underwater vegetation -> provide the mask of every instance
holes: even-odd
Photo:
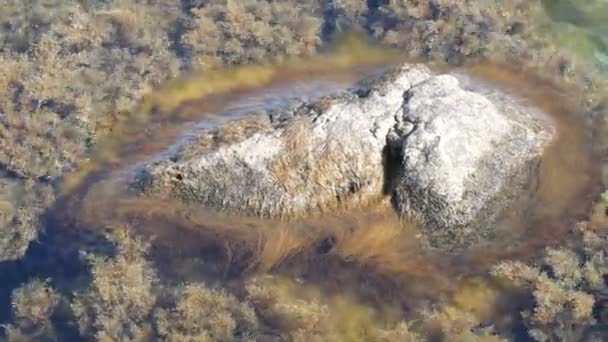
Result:
[[[555,248],[547,248],[534,265],[509,261],[497,265],[493,271],[494,276],[507,280],[516,286],[524,288],[533,299],[533,306],[521,312],[530,335],[537,341],[600,341],[606,338],[608,304],[606,297],[608,288],[606,238],[606,232],[599,233],[589,230],[588,224],[581,224],[576,234],[580,236],[581,245],[572,249],[563,247]]]
[[[482,341],[502,341],[489,330],[470,331],[479,323],[474,315],[468,314],[457,306],[428,312],[424,322],[412,323],[402,321],[390,310],[379,311],[358,301],[355,296],[345,293],[330,293],[312,284],[303,284],[291,279],[276,275],[264,275],[251,277],[239,284],[226,286],[231,291],[202,283],[190,283],[171,285],[161,281],[153,265],[146,258],[150,245],[130,235],[129,229],[124,227],[113,231],[117,251],[113,257],[93,256],[89,258],[91,277],[89,285],[84,291],[67,294],[58,293],[47,281],[34,280],[13,291],[12,303],[15,321],[6,327],[7,338],[11,341],[26,341],[36,339],[64,340],[77,330],[82,338],[103,341],[143,341],[160,339],[171,341],[269,341],[278,340],[301,341],[423,341],[422,335],[413,331],[412,325],[417,324],[439,335]]]
[[[124,203],[124,215],[137,227],[112,225],[124,217],[96,218],[105,213],[100,202],[86,203],[97,215],[88,224],[101,226],[92,237],[93,249],[84,242],[83,222],[68,221],[63,228],[53,218],[56,200],[76,195],[98,171],[120,164],[138,142],[156,140],[155,133],[174,122],[183,123],[215,105],[233,93],[259,88],[281,78],[287,81],[348,70],[363,65],[384,64],[402,60],[434,61],[457,67],[481,61],[519,66],[568,87],[572,102],[579,105],[580,120],[586,122],[597,157],[608,153],[606,90],[608,6],[605,1],[548,1],[370,0],[243,0],[3,0],[0,16],[0,270],[17,265],[31,271],[36,264],[53,265],[43,272],[23,272],[2,286],[2,317],[10,316],[1,330],[8,341],[428,341],[582,341],[605,340],[608,322],[608,220],[602,198],[560,245],[548,247],[533,257],[501,261],[488,272],[444,272],[460,261],[436,259],[408,248],[416,244],[415,227],[393,223],[394,218],[376,215],[292,228],[266,223],[253,233],[256,222],[211,221],[205,213],[166,204]],[[339,39],[353,30],[377,43],[371,48],[356,39]],[[68,261],[78,265],[80,272],[65,278],[58,270]],[[42,256],[31,251],[48,240],[54,244],[43,248]]]

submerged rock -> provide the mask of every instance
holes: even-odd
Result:
[[[330,210],[365,205],[391,195],[394,206],[403,217],[413,217],[423,224],[432,244],[441,247],[467,243],[473,238],[488,235],[492,220],[535,182],[535,171],[544,149],[552,139],[555,130],[546,115],[538,110],[521,104],[513,97],[483,86],[468,90],[452,75],[433,75],[428,68],[418,65],[408,65],[365,81],[353,89],[336,96],[328,96],[314,103],[298,103],[286,108],[239,120],[206,132],[187,142],[166,159],[149,163],[140,170],[130,186],[138,193],[162,195],[233,213],[266,217],[295,218]]]

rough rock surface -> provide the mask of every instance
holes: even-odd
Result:
[[[399,163],[400,173],[393,191],[393,202],[400,213],[412,216],[424,226],[432,243],[437,246],[454,245],[465,245],[477,236],[483,236],[491,233],[492,222],[519,197],[533,193],[538,179],[537,174],[544,149],[550,143],[555,132],[551,121],[546,114],[532,107],[523,105],[514,98],[491,87],[465,79],[460,81],[452,75],[438,75],[410,89],[407,93],[402,116],[397,117],[398,123],[388,136],[388,142]],[[467,91],[467,82],[473,86]]]
[[[404,92],[410,88],[413,82],[418,82],[429,76],[427,69],[409,68],[401,72],[384,75],[377,81],[361,87],[360,91],[327,97],[313,104],[304,103],[294,104],[279,112],[275,111],[266,116],[244,119],[211,131],[184,146],[169,160],[150,165],[139,175],[136,185],[147,192],[156,190],[208,206],[234,212],[258,215],[265,217],[290,217],[301,216],[315,211],[366,203],[381,196],[384,183],[383,156],[387,133],[395,123],[395,117],[401,110]]]
[[[160,194],[234,213],[272,217],[291,218],[332,209],[362,205],[391,194],[395,207],[401,215],[416,218],[424,227],[433,244],[441,247],[463,243],[491,232],[489,225],[496,216],[525,191],[529,192],[535,181],[535,171],[543,151],[554,135],[553,126],[545,114],[520,103],[512,96],[481,86],[470,90],[452,75],[435,75],[424,66],[406,65],[401,68],[363,82],[351,90],[336,96],[328,96],[314,103],[300,103],[259,116],[245,118],[206,132],[182,146],[170,158],[145,164],[131,185],[138,193]]]

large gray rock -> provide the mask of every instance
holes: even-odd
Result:
[[[388,141],[400,171],[393,190],[395,206],[401,214],[411,216],[421,223],[433,245],[444,247],[448,245],[466,245],[474,239],[492,234],[492,226],[498,216],[508,209],[520,199],[519,204],[535,190],[538,170],[543,152],[555,134],[553,123],[546,114],[505,93],[461,76],[461,81],[452,75],[439,75],[431,78],[415,86],[407,92],[402,114],[396,118],[398,122],[389,134]]]
[[[175,196],[190,202],[197,202],[206,206],[234,212],[269,217],[291,218],[340,207],[361,205],[382,197],[384,184],[383,151],[386,145],[386,136],[395,123],[395,117],[400,111],[403,104],[403,94],[415,84],[428,77],[428,71],[423,68],[405,68],[399,72],[386,74],[375,81],[361,87],[359,92],[349,92],[336,96],[328,96],[315,103],[298,103],[280,111],[237,121],[210,131],[183,146],[170,159],[147,165],[137,178],[135,188],[148,192],[158,192]]]
[[[263,115],[251,116],[205,132],[177,149],[166,159],[149,163],[140,170],[131,185],[139,193],[169,196],[229,212],[270,217],[292,218],[340,208],[365,205],[390,195],[400,215],[418,219],[433,244],[442,247],[466,243],[476,237],[488,235],[492,221],[536,180],[535,169],[545,148],[554,136],[553,125],[543,112],[519,103],[517,99],[482,84],[467,81],[464,86],[452,75],[435,75],[423,66],[406,66],[363,82],[352,90],[311,103],[299,103]]]

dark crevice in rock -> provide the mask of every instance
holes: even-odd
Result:
[[[405,107],[411,96],[409,90],[404,92],[402,105],[394,117],[395,122],[391,130],[386,137],[386,144],[383,150],[383,160],[384,178],[383,193],[386,195],[392,195],[396,185],[400,180],[402,176],[403,164],[404,159],[403,152],[403,143],[407,137],[413,133],[417,128],[417,123],[411,122],[409,118],[404,115]],[[411,124],[412,126],[409,132],[403,132],[403,127],[398,123],[402,120]],[[394,198],[391,198],[391,203],[395,206]]]
[[[395,187],[397,183],[401,176],[402,164],[403,159],[401,155],[402,150],[398,149],[392,148],[387,145],[383,151],[383,166],[384,176],[383,193],[386,195],[392,194]]]

